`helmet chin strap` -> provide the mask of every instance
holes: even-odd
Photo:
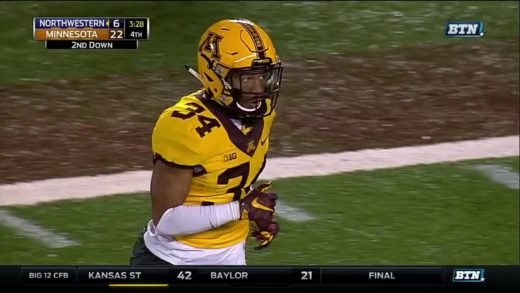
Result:
[[[192,75],[196,78],[202,83],[202,79],[199,74],[198,72],[197,72],[188,65],[185,65],[186,70]]]
[[[245,112],[251,113],[257,110],[261,107],[262,103],[263,102],[258,103],[257,107],[255,108],[247,108],[243,106],[237,101],[236,103],[235,101],[236,107]]]

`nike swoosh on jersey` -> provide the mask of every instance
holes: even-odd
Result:
[[[261,145],[263,146],[267,140],[268,138],[267,136],[265,139],[261,141]]]

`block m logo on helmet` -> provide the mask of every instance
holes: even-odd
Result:
[[[484,36],[484,21],[461,22],[460,21],[456,22],[453,22],[448,22],[446,25],[445,36],[450,37],[473,37],[478,38]]]
[[[211,53],[212,58],[219,60],[220,58],[219,44],[223,37],[213,32],[209,32],[207,37],[203,42],[200,47],[199,50],[204,50],[207,52]]]

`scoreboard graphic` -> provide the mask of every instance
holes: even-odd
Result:
[[[37,41],[45,41],[45,45],[47,49],[89,50],[119,50],[138,49],[138,42],[141,40],[148,40],[150,35],[150,22],[148,17],[33,17],[33,39]]]
[[[14,288],[5,292],[34,288],[68,288],[69,292],[75,289],[88,288],[98,291],[103,288],[126,287],[153,287],[186,288],[190,286],[211,287],[218,286],[224,288],[243,287],[286,288],[301,287],[317,288],[321,286],[328,288],[335,287],[365,289],[371,286],[380,288],[408,289],[453,288],[470,288],[474,289],[493,288],[520,288],[520,265],[487,265],[478,267],[470,266],[304,266],[208,266],[82,266],[71,265],[49,266],[0,265],[0,287]]]

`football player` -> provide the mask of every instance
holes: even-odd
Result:
[[[249,20],[237,19],[226,19],[218,22],[209,27],[200,40],[198,47],[198,72],[188,67],[189,71],[202,82],[203,89],[183,97],[178,103],[162,112],[153,130],[152,143],[154,162],[151,184],[152,218],[136,242],[130,264],[137,265],[170,264],[177,265],[246,265],[245,244],[249,234],[259,242],[257,249],[268,247],[279,232],[279,226],[273,217],[277,195],[266,190],[271,184],[263,184],[253,189],[253,185],[265,166],[271,128],[275,114],[275,107],[280,89],[283,67],[272,40],[263,28]],[[250,222],[255,230],[250,234]]]

